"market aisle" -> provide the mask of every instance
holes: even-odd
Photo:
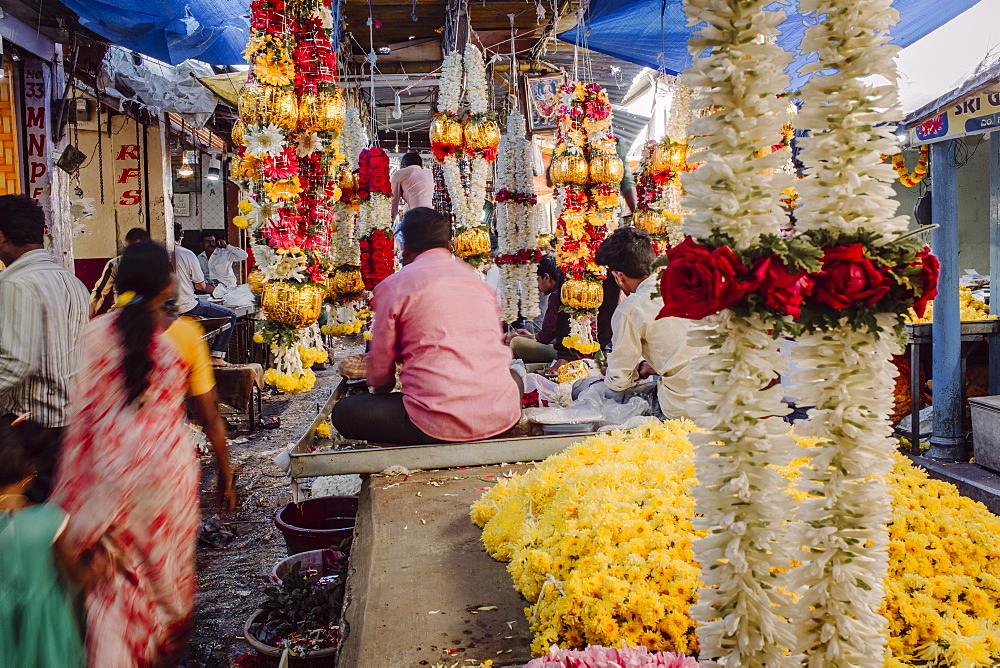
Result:
[[[263,408],[265,422],[273,416],[281,417],[281,428],[271,430],[260,430],[249,436],[231,436],[230,449],[233,466],[237,474],[238,505],[233,515],[222,527],[236,534],[226,548],[217,548],[200,541],[197,548],[198,592],[195,611],[195,626],[185,658],[188,667],[230,668],[233,659],[250,650],[242,638],[243,624],[263,599],[262,592],[273,564],[286,556],[284,541],[271,520],[278,508],[288,501],[288,480],[272,461],[277,452],[300,437],[341,379],[330,364],[330,370],[317,372],[317,382],[313,392],[297,395],[265,396]],[[214,506],[214,471],[208,466],[203,472],[202,497],[203,520],[211,519]],[[212,537],[223,542],[228,538],[224,532],[213,532]]]

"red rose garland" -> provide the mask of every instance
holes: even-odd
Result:
[[[928,303],[937,293],[939,262],[927,247],[918,248],[907,240],[879,247],[872,247],[860,242],[823,248],[814,272],[800,267],[790,268],[781,255],[774,253],[758,258],[750,269],[727,245],[711,248],[687,237],[682,243],[667,251],[668,264],[660,275],[660,288],[664,303],[658,317],[704,318],[728,308],[739,311],[769,311],[780,317],[790,316],[811,327],[822,320],[837,321],[845,314],[862,322],[868,314],[878,312],[902,312],[911,307],[921,318]]]
[[[366,289],[371,290],[395,271],[394,241],[390,227],[388,200],[392,193],[389,171],[389,157],[382,148],[373,147],[364,150],[360,153],[357,183],[358,195],[361,205],[359,217],[361,256],[361,275]]]

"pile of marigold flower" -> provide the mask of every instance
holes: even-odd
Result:
[[[471,517],[483,530],[483,543],[491,556],[507,564],[516,588],[532,605],[524,610],[534,634],[532,653],[543,656],[553,644],[569,648],[627,645],[685,654],[697,653],[695,626],[688,613],[701,585],[691,543],[698,536],[692,529],[693,449],[686,437],[695,427],[688,421],[666,421],[629,431],[595,435],[546,460],[532,471],[500,482],[472,506]],[[889,569],[881,612],[888,619],[889,649],[885,666],[992,666],[1000,662],[1000,520],[981,504],[962,497],[952,485],[931,479],[899,454],[888,482],[893,494],[893,513],[889,528]],[[781,471],[790,478],[798,473],[794,465]]]

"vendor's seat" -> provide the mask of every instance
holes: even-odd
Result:
[[[260,364],[248,364],[213,367],[216,380],[218,400],[220,404],[224,404],[231,407],[240,415],[247,415],[249,424],[247,431],[253,434],[260,425],[262,412],[263,368]]]

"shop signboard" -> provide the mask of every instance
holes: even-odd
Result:
[[[23,72],[24,128],[26,193],[40,203],[44,210],[48,210],[48,200],[50,192],[52,162],[49,138],[49,65],[43,61],[33,58],[24,59]]]
[[[910,130],[911,145],[920,145],[958,137],[990,132],[1000,129],[1000,89],[995,90],[985,90],[961,99],[951,104],[936,115],[925,120]]]

